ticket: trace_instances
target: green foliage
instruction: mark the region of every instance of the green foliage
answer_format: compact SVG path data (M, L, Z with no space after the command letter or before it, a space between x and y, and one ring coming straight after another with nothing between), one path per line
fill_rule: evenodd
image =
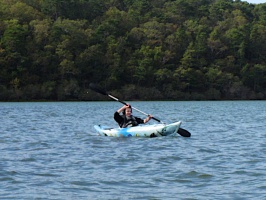
M88 100L107 99L88 90L89 82L95 82L107 88L115 94L129 100L197 100L210 99L214 100L227 99L266 99L266 4L250 4L246 2L229 0L121 0L0 0L0 101L50 100Z

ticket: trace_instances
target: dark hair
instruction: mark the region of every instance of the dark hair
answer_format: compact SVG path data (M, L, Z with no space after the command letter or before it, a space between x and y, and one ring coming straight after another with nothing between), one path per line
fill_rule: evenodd
M125 114L125 110L127 109L124 109L122 113L123 113L124 116ZM131 110L132 113L132 109L130 105L129 107Z

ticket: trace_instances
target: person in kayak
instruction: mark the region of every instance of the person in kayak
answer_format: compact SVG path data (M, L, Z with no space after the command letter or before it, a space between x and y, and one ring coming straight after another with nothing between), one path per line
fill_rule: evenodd
M128 127L137 126L140 124L144 124L148 122L152 117L152 115L148 115L148 117L143 120L143 119L136 117L132 115L132 109L130 105L128 104L126 105L125 105L119 109L114 113L114 118L115 120L119 125L122 128ZM122 112L122 115L119 114Z

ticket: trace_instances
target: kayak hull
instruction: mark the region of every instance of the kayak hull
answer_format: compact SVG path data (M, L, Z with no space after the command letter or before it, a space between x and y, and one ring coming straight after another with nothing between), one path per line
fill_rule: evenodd
M177 132L181 124L181 121L180 121L166 125L165 124L145 125L133 127L123 128L110 128L105 126L99 125L95 125L94 127L98 134L102 136L121 137L155 137L166 136L171 135Z

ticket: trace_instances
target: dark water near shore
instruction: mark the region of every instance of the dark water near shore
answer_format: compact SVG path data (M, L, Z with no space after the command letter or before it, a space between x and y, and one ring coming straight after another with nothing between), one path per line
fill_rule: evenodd
M0 163L0 199L165 199L266 199L266 101L227 101L175 102L130 102L133 106L167 123L180 120L183 122L181 127L191 132L192 138L185 138L177 135L168 137L154 138L115 138L98 136L92 126L96 124L102 124L110 126L117 126L112 118L113 112L122 106L116 102L16 103L0 103L0 150L1 154ZM145 118L142 114L134 111L134 115Z

